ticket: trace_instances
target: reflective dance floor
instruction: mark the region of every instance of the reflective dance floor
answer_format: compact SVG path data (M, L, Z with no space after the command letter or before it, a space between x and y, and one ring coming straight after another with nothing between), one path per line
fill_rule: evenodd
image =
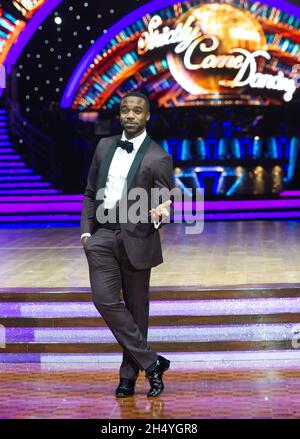
M149 386L143 375L138 379L135 396L124 399L115 399L114 392L118 379L118 370L116 363L108 365L104 368L98 365L63 364L65 365L2 364L0 376L0 417L7 419L160 419L209 419L228 418L232 419L275 418L300 418L300 365L292 362L267 364L262 362L232 364L192 363L186 364L174 363L171 369L165 376L165 390L160 397L149 399L145 396Z
M171 359L171 368L165 375L165 390L159 398L149 400L146 396L149 386L142 372L138 380L135 396L125 399L116 399L113 394L117 385L120 356L118 347L95 310L91 301L86 259L81 247L78 228L36 228L0 229L0 419L117 419L294 418L300 418L300 337L295 339L296 329L300 329L300 222L207 222L201 235L186 235L184 225L170 225L161 231L165 263L153 270L151 284L150 341L157 350Z

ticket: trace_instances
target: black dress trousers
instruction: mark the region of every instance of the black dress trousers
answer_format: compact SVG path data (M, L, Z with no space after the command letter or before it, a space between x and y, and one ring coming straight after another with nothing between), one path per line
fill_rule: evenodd
M119 343L123 350L123 360L120 370L120 377L135 380L140 370L148 368L157 358L157 354L148 347L147 338L149 319L149 286L151 269L139 270L132 266L126 254L120 227L114 230L101 227L91 236L87 239L84 247L89 267L89 272L94 304ZM121 301L121 290L123 294L124 302Z

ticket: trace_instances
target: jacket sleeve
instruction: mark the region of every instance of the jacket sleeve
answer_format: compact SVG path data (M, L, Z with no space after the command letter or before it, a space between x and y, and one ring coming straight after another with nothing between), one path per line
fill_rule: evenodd
M173 161L172 156L168 154L161 159L155 167L154 174L154 188L164 189L164 188L171 192L175 185L174 180ZM159 200L159 204L163 203L171 198L163 193L161 199ZM170 215L172 215L173 209L173 204L170 207ZM159 227L160 228L169 222L162 222Z
M94 225L95 217L95 206L96 186L99 167L100 166L99 151L102 142L101 139L96 148L90 167L88 174L87 183L84 194L83 199L83 205L80 224L80 228L81 234L86 233L92 233Z

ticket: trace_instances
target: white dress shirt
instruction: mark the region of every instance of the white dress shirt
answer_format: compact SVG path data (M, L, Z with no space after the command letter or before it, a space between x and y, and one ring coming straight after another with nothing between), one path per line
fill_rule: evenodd
M117 201L121 198L124 187L129 170L133 162L137 152L145 139L147 134L145 129L144 132L138 136L134 138L129 140L133 145L133 151L130 153L120 147L117 148L113 157L108 173L106 185L104 193L104 208L110 209L114 207ZM127 140L124 131L121 140L123 141Z
M133 162L137 152L145 139L147 134L145 129L143 133L131 139L126 138L124 130L121 139L123 141L127 140L133 143L133 151L130 153L120 147L117 148L112 159L108 173L104 194L104 208L109 209L113 208L118 200L121 198L124 187L129 170ZM162 222L157 223L154 219L154 225L157 229ZM91 233L82 233L81 239L85 236L91 236Z

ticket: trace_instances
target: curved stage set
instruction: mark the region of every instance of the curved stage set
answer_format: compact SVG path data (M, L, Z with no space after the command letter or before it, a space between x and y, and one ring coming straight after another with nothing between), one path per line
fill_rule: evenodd
M297 1L208 0L134 0L102 2L94 0L20 0L0 2L0 280L0 419L140 419L300 418L300 377L300 154L300 8ZM165 262L152 270L150 289L150 324L148 336L150 347L170 360L172 366L164 376L165 390L158 398L146 398L149 385L142 372L138 377L134 397L115 398L122 356L120 346L93 304L87 261L80 239L81 234L79 226L88 171L99 139L121 133L119 110L123 97L134 90L144 93L150 99L151 115L146 131L173 159L175 185L187 198L175 201L171 223L159 230ZM197 204L196 193L202 197Z

